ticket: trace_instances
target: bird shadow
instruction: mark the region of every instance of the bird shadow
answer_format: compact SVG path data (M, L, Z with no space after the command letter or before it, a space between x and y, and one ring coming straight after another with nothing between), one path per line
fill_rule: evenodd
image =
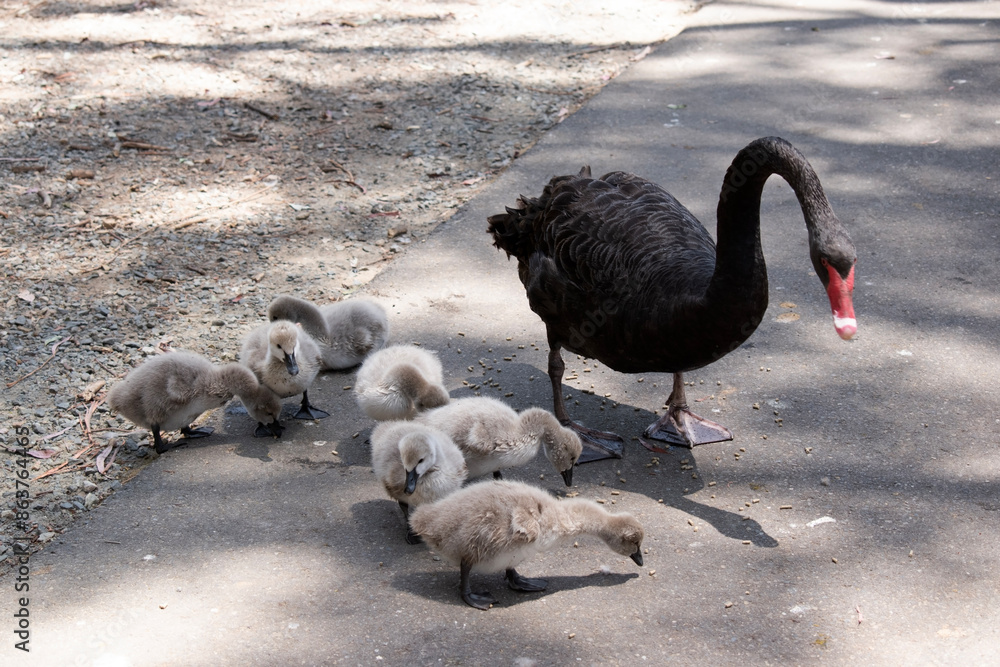
M541 599L559 592L599 587L604 588L619 586L639 577L638 573L615 573L596 572L582 576L562 576L542 577L547 583L546 590L537 592L517 592L508 588L502 573L486 575L472 575L472 590L480 592L487 590L498 600L497 606L511 607ZM446 573L430 571L411 573L397 573L390 583L396 590L459 606L464 606L459 589L459 570L455 569Z
M657 467L662 470L681 464L681 459L688 459L692 468L688 472L693 473L698 482L685 481L686 487L682 487L662 473L656 477L663 480L654 487L648 479L643 481L635 491L676 509L701 520L710 525L723 536L740 541L748 540L756 547L775 548L780 543L767 533L759 522L737 513L709 506L690 499L688 495L703 490L704 485L700 480L704 477L699 468L695 452L713 445L704 445L696 450L656 443L668 450L657 455L672 460ZM629 405L622 402L621 407L630 417L615 427L641 433L645 424L655 420L659 417L643 409L628 411ZM588 467L608 466L627 461L633 466L638 465L638 457L652 454L640 445L626 442L625 456L622 460L598 461L578 465ZM586 414L586 409L599 407L600 399L585 394L580 396L580 414Z
M738 514L701 504L680 495L668 499L664 497L664 503L690 515L694 516L711 525L722 535L735 540L749 540L754 546L770 548L778 547L779 543L776 539L770 536L756 520L746 518Z
M645 481L637 491L655 500L663 499L663 503L704 521L715 528L721 535L736 540L749 540L754 546L770 548L777 547L778 541L766 533L760 523L736 513L704 505L685 497L705 488L699 481L693 489L688 482L688 490L682 491L670 480L664 479L665 485L654 487ZM563 390L574 402L575 417L581 424L596 428L616 431L620 434L642 433L646 425L660 419L658 415L625 402L619 403L616 411L605 410L606 398L563 383ZM516 399L507 398L503 388L495 390L484 383L481 392L506 402L520 412L529 407L536 406L548 407L551 402L551 390L548 382L525 383L518 381L519 388ZM577 469L582 473L582 468L606 471L624 463L636 466L638 457L650 453L640 445L631 443L626 439L624 458L578 464ZM522 380L526 376L535 375L547 379L541 370L527 363L515 362L503 365L507 383L512 375ZM702 479L693 450L658 443L669 450L661 456L677 460L660 467L665 468L683 458L689 458L693 466L692 472ZM474 391L484 378L478 375L466 376L464 386L452 391L452 399L476 395ZM697 448L701 452L710 445Z
M236 447L235 451L236 455L245 458L251 458L259 460L263 462L272 462L273 458L270 455L270 449L267 442L268 438L256 438L250 441L242 441Z

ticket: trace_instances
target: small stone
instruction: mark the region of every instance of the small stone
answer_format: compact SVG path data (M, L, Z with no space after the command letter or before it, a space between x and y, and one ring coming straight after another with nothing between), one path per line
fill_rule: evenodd
M62 509L69 510L70 510L74 509L74 505L72 502L66 501L62 501L64 502L60 502L58 506Z
M88 493L85 498L84 503L84 507L88 510L92 508L98 501L98 496L93 493Z
M14 518L15 514L14 510L7 509L0 512L0 519L7 520Z
M55 537L56 533L54 532L43 532L38 537L38 542L46 542L50 540Z
M825 486L829 486L831 482L829 477L823 476L820 481L821 485Z
M725 606L726 609L730 608L733 606L733 602L729 602L727 601L724 606Z

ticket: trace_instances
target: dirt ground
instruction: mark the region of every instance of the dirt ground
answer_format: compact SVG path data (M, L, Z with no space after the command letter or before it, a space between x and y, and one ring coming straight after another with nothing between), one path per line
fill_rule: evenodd
M272 296L287 291L322 304L348 297L366 284L394 257L419 243L481 187L658 42L677 33L694 3L621 1L608 10L599 2L308 2L59 2L0 2L0 221L1 376L5 386L0 417L3 468L0 560L10 555L12 540L26 536L35 551L136 474L154 457L147 434L109 412L103 403L107 388L146 357L174 347L193 350L220 362L236 360L242 336L260 321ZM15 475L23 468L31 473L31 525L16 526ZM27 433L30 452L19 455L20 434Z

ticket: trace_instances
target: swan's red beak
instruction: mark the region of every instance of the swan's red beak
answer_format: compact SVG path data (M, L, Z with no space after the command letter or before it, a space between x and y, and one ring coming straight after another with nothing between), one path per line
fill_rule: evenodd
M823 263L828 271L829 281L827 287L827 291L833 313L834 324L838 334L843 340L850 340L857 331L857 325L854 312L852 296L854 284L854 267L852 266L846 279L841 278L837 270L823 259Z

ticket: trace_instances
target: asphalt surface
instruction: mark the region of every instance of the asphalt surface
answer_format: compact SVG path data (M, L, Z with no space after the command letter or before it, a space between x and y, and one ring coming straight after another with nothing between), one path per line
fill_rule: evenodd
M714 210L725 170L738 150L757 136L782 135L808 156L859 251L855 300L860 333L849 343L836 337L824 292L808 261L805 228L792 191L776 177L764 189L761 232L769 270L771 305L762 325L741 349L687 377L694 408L731 427L735 441L652 455L630 439L654 419L669 390L669 375L628 376L566 356L580 380L566 383L571 414L592 427L618 430L628 440L625 459L579 466L573 490L640 517L647 535L642 569L590 539L539 557L519 568L525 576L549 578L546 593L520 594L505 589L500 576L479 578L502 602L486 613L465 606L458 596L458 572L422 547L405 544L400 512L373 479L365 440L373 424L360 415L350 395L353 373L326 374L309 397L334 416L316 424L292 423L280 441L253 439L245 416L232 410L214 415L215 436L168 453L31 561L32 654L14 652L11 632L0 651L4 664L87 665L492 664L1000 664L1000 513L997 392L1000 264L1000 99L1000 4L993 2L856 2L821 10L832 3L709 5L693 16L689 28L637 64L521 158L486 191L372 283L370 292L391 310L395 342L415 341L440 352L453 398L472 394L465 381L520 408L550 405L543 327L528 307L513 264L489 244L484 220L523 193L537 195L548 178L590 164L595 174L624 168L663 184L714 231ZM562 491L562 480L541 460L508 476ZM11 627L15 593L0 594L0 614Z

